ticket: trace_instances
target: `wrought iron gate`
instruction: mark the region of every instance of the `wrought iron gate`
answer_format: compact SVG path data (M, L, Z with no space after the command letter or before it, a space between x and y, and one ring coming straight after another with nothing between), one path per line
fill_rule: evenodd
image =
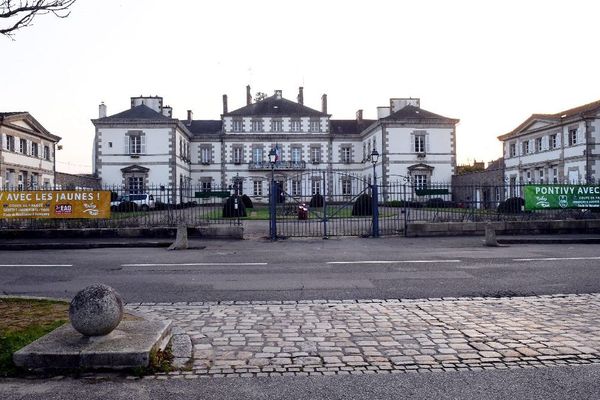
M270 194L270 211L271 215L270 232L271 238L294 237L364 236L378 236L379 232L378 224L377 209L377 188L365 180L362 176L342 171L312 171L300 173L278 173L272 180Z

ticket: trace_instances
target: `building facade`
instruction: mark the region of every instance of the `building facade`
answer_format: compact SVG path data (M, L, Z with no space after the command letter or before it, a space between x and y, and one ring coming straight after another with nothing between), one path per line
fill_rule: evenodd
M368 158L374 148L381 155L375 169L379 183L385 183L406 178L423 185L433 181L449 183L456 164L455 129L458 120L443 117L421 109L419 99L391 99L389 106L379 108L377 120L364 119L360 109L354 119L342 120L332 119L327 110L327 95L322 96L320 110L305 106L303 87L298 88L297 102L285 99L280 89L271 96L254 102L247 86L245 106L229 112L227 95L223 96L223 112L218 120L195 120L190 109L186 118L181 120L172 117L172 109L164 105L161 97L135 97L131 99L131 109L110 116L106 116L106 105L100 104L100 118L92 120L96 128L94 148L94 171L104 184L121 186L132 192L142 191L148 186L171 188L198 187L207 191L216 188L234 187L258 201L266 201L272 169L267 157L270 149L276 149L278 157L274 170L275 179L283 190L293 195L310 195L320 191L321 171L341 171L349 176L360 176L362 180L347 179L342 173L338 182L328 182L329 185L340 185L350 191L356 189L348 185L363 185L372 180L373 167ZM183 201L171 194L171 201Z
M16 189L21 190L26 189L49 188L53 187L55 183L55 156L56 146L61 138L48 132L29 112L1 112L0 117L0 134L2 141L2 145L0 149L0 186L5 189Z
M600 177L600 157L598 145L600 141L600 100L592 103L553 114L534 114L512 131L497 138L502 141L505 164L505 180L512 188L519 184L534 183L596 183ZM509 193L510 198L519 193Z

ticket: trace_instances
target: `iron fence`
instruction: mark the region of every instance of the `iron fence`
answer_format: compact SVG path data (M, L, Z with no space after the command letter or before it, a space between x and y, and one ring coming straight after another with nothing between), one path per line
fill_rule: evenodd
M232 217L224 216L224 208L226 201L236 191L230 187L224 188L201 186L203 185L175 187L158 185L147 186L142 189L130 189L120 186L104 186L100 188L77 188L47 187L35 189L39 191L56 190L69 190L93 192L98 190L111 192L111 211L110 218L100 219L33 218L6 218L0 219L0 227L4 229L56 229L101 228L149 227L174 227L182 223L192 226L211 224L222 224L237 225L241 224L239 216ZM32 190L20 190L15 189L26 193ZM7 192L13 188L5 188Z

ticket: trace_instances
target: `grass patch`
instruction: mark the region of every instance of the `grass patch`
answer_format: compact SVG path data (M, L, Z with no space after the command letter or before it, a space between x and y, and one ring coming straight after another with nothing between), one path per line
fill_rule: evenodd
M0 377L13 376L21 371L12 363L12 354L42 336L50 332L68 321L68 303L57 301L10 298L0 298Z

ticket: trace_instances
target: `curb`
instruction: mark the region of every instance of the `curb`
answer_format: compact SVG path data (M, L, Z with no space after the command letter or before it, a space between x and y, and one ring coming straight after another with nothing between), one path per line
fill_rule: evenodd
M68 250L77 249L117 248L152 248L161 247L165 248L170 246L173 242L153 241L151 242L112 242L96 243L92 242L78 243L58 243L54 242L36 243L6 243L0 244L0 251L12 251L35 250L51 250L64 249Z

